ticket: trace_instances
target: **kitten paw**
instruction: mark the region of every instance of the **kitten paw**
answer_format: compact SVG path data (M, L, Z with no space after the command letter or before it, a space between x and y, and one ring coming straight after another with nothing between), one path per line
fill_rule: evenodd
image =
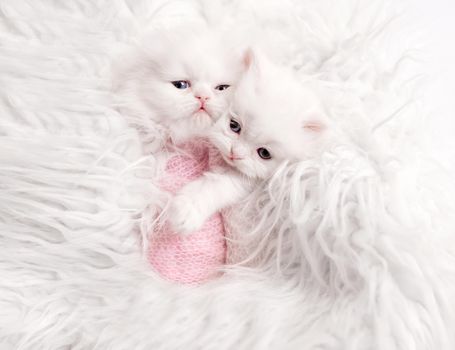
M200 228L201 228L205 220L205 218L200 209L196 206L194 202L190 197L178 195L172 199L169 210L169 221L173 230L178 233L185 234L191 233Z

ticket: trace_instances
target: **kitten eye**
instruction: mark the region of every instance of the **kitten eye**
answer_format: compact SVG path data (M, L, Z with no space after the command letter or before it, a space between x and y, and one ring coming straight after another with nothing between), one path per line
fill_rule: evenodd
M240 125L236 120L232 119L230 121L230 129L235 133L240 134L241 130L241 126Z
M260 158L268 160L269 159L271 159L271 155L267 149L265 148L259 148L258 147L257 152L260 157Z
M230 86L231 85L223 84L221 85L219 85L215 87L215 90L222 91L223 91L229 88Z
M182 80L178 80L180 81L172 81L171 83L178 89L186 89L190 87L190 82L188 81Z

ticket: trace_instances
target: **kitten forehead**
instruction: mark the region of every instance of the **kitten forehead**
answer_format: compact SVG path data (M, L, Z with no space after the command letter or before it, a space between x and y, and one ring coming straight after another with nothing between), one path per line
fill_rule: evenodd
M148 54L157 74L161 75L164 80L193 79L221 83L230 83L236 79L239 69L237 59L229 51L226 45L221 45L221 40L213 33L196 29L191 31L180 31L170 33L166 32L159 39L158 44L149 43L145 49Z
M254 115L250 114L246 119L244 130L248 139L256 144L256 145L271 148L275 153L286 154L294 153L294 150L298 150L300 148L303 131L301 127L294 117L294 120L287 118L280 118L280 116L273 118L269 117L270 115L265 114L266 117L259 115Z
M245 110L257 110L259 109L283 116L295 114L299 111L303 112L320 108L320 103L316 95L293 79L288 77L272 76L268 77L260 76L255 78L253 74L239 82L235 98L234 104L238 109Z
M308 87L304 86L296 79L294 70L284 67L278 66L273 64L264 57L256 55L256 59L252 66L246 72L238 83L233 103L234 109L241 113L246 113L260 116L265 118L276 119L287 121L291 123L295 121L297 115L301 115L303 120L304 115L316 110L322 109L319 99Z

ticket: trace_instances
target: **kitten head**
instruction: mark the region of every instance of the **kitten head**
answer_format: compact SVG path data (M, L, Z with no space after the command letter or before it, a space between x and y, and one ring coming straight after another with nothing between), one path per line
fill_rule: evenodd
M295 161L302 160L315 155L319 150L327 128L322 105L314 93L300 84L290 70L274 65L263 57L250 50L246 54L244 59L246 70L244 75L237 85L230 108L230 112L223 115L213 128L209 137L211 141L220 151L226 162L248 176L255 178L264 178L272 174L283 161Z
M144 74L140 82L139 95L150 112L150 117L155 118L157 122L169 129L172 137L177 140L182 140L209 127L226 111L232 88L239 74L239 63L220 37L204 28L190 29L184 30L176 29L172 31L163 32L148 39L147 43L142 49L145 57L144 64Z

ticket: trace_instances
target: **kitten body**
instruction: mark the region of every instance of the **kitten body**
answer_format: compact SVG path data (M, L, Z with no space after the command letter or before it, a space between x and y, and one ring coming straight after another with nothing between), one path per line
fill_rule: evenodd
M263 57L249 50L244 59L246 71L236 87L228 112L223 115L207 133L210 143L217 148L225 162L225 166L214 169L195 181L186 186L171 200L171 223L177 232L187 233L195 230L213 213L233 204L249 193L258 182L268 178L284 162L293 162L315 156L321 150L323 141L327 136L327 123L322 105L316 95L297 81L291 70L276 66Z

